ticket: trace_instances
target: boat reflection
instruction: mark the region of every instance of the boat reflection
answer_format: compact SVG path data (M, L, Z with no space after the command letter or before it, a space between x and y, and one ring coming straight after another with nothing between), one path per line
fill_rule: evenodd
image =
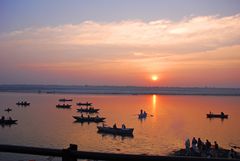
M132 135L118 135L106 133L103 133L98 131L97 133L101 135L102 137L102 139L107 138L111 138L116 139L120 138L122 140L129 139L133 139L134 137L133 133Z

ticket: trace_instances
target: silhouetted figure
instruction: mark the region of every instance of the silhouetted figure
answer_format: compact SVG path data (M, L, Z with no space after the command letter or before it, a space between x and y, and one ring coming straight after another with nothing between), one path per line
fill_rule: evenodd
M1 120L5 120L5 117L3 116L2 115Z
M81 114L81 118L83 118L83 114Z
M126 129L126 128L125 124L122 124L122 129Z
M190 155L190 141L188 137L187 140L185 142L186 154L184 155L188 155L186 156Z
M116 122L113 126L114 129L118 128L117 127Z
M221 112L221 115L224 116L224 112Z
M219 150L219 146L215 140L214 142L214 148L215 150Z
M200 138L198 138L197 145L197 146L200 151L201 152L203 148L203 143Z
M228 157L231 158L236 158L237 154L232 148L229 152Z
M205 146L206 144L206 150L209 151L211 147L211 142L207 141L209 140L207 138L206 142Z
M141 108L140 112L141 116L143 114L143 110Z
M197 141L195 137L193 137L192 142L192 147L195 147L197 145Z

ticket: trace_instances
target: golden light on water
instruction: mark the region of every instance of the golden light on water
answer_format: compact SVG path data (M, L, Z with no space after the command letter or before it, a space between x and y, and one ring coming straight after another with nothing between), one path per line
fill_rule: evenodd
M153 95L152 96L152 103L153 111L155 111L156 107L156 103L157 99L155 94Z

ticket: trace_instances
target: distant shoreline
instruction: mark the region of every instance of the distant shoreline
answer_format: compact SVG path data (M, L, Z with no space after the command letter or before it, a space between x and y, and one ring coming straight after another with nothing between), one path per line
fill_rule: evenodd
M0 85L0 92L28 93L33 93L60 94L89 94L112 95L154 95L152 94L161 95L190 95L211 96L240 96L240 88L211 88L205 87L207 88L195 87L148 87L126 86L78 86L56 85Z

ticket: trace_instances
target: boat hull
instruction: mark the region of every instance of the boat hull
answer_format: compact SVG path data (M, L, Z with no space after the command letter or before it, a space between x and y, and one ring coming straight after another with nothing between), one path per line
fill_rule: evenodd
M74 119L78 122L83 122L81 123L86 122L96 122L94 123L105 122L103 121L107 118L99 117L85 117L73 116Z
M98 130L98 132L103 133L111 134L116 135L126 136L124 135L128 136L132 136L133 134L134 128L128 128L124 129L120 128L115 128L109 127L97 126Z
M101 109L77 109L77 111L83 113L83 112L88 113L96 113Z
M0 125L9 125L16 124L18 120L0 120Z
M71 105L56 105L57 108L63 108L67 109L71 108Z
M228 115L216 114L207 114L207 118L216 118L227 119L228 117Z

